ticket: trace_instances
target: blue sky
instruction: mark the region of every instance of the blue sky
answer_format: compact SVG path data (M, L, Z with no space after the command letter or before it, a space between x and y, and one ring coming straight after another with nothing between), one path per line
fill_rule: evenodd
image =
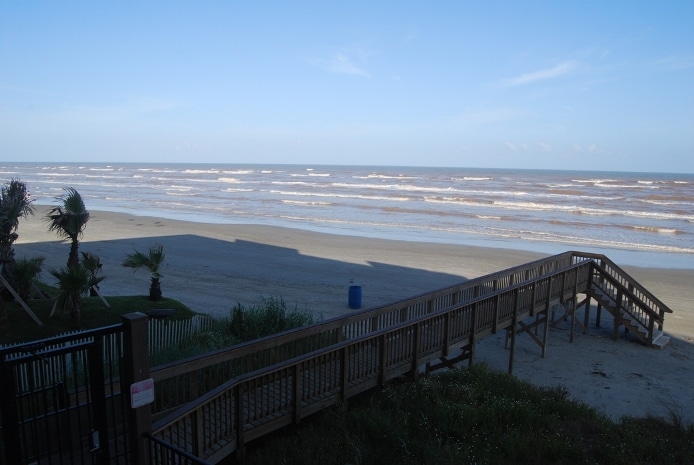
M0 161L61 161L355 164L694 172L694 1L617 1L399 2L45 2L0 0Z

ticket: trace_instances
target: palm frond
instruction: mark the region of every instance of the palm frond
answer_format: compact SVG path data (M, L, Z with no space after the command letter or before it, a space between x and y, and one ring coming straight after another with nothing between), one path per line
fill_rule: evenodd
M147 254L140 252L136 250L132 253L128 255L122 264L123 266L132 268L136 271L142 268L146 269L150 272L152 277L156 278L160 278L163 276L158 272L165 259L165 253L164 253L162 244L157 244L150 247Z

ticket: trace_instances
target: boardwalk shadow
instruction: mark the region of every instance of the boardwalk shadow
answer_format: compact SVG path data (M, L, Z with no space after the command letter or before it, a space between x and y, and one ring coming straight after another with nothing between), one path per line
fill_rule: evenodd
M362 286L362 308L386 304L465 281L465 276L437 272L410 267L396 264L373 261L363 251L340 251L355 259L339 260L303 254L294 248L270 245L244 240L225 241L196 235L171 235L155 237L86 242L81 244L80 250L94 253L100 257L103 264L103 273L107 278L101 287L104 295L119 295L146 294L149 279L145 271L136 273L121 266L123 259L135 249L145 251L152 244L159 243L164 246L166 261L163 269L162 288L165 295L181 301L196 311L217 316L227 316L231 308L238 302L244 303L255 302L261 297L281 297L290 305L315 312L326 319L354 311L348 307L348 287L353 284ZM45 270L64 265L69 248L67 244L53 241L16 246L18 256L42 255L46 257Z

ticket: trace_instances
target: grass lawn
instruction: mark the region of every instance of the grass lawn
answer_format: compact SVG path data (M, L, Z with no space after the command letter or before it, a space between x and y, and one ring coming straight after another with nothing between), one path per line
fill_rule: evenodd
M39 326L17 302L5 302L9 318L9 323L0 327L0 345L25 342L49 337L64 333L72 330L67 316L61 315L49 316L55 300L54 298L28 300L27 304L36 316L43 322L43 326ZM81 315L82 329L90 329L120 323L120 315L138 311L145 312L154 309L173 309L176 313L166 318L171 319L180 319L189 318L195 314L191 309L176 300L164 298L156 302L150 300L148 296L105 297L110 306L106 306L99 297L83 297Z

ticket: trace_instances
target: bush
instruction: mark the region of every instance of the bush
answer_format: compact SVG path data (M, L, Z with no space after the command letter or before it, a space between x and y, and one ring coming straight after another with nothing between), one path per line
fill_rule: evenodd
M291 329L308 325L314 322L313 315L308 311L301 311L295 306L292 310L288 310L286 302L281 298L272 297L268 298L261 297L259 302L249 307L245 307L239 303L232 309L232 317L229 326L229 331L241 341L249 341Z

